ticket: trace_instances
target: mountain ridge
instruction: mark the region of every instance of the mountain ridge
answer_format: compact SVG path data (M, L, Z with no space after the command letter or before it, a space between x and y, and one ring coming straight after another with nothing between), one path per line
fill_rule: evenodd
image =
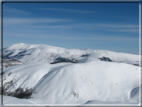
M49 47L53 48L51 47L55 48L59 48L67 50L86 50L90 51L88 50L92 51L93 51L93 50L97 52L102 52L102 51L106 52L104 51L113 52L115 51L103 50L95 49L95 50L90 48L84 49L72 48L74 49L68 49L60 47L47 45L43 44L30 44L20 43L16 43L18 44L14 44L10 46L5 48L6 49L11 50L11 49L16 47L18 49L17 47L20 46L25 46L21 48L27 47L30 48L39 47L43 47L41 46L45 47ZM117 52L115 53L120 53L127 54L138 55L136 54L129 53L123 52Z
M120 53L111 51L101 50L96 50L88 49L84 50L76 49L68 49L57 47L45 45L39 44L32 44L34 45L28 44L21 43L17 44L14 44L4 50L3 57L5 59L16 59L24 63L25 62L33 61L34 62L44 62L48 63L64 62L87 62L95 60L99 60L99 59L104 57L108 58L113 61L122 62L128 62L135 61L135 62L139 61L139 55L135 55L126 53ZM73 61L74 60L76 61Z

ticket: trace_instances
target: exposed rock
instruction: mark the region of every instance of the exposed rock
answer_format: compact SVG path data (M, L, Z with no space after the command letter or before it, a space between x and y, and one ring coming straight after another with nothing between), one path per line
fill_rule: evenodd
M77 63L77 60L73 58L68 59L70 58L64 58L60 57L58 58L53 62L49 64L54 64L58 63L65 62Z
M3 67L5 67L5 68L17 65L22 64L22 62L15 59L3 59ZM0 63L1 63L1 62L0 61Z
M101 58L97 58L100 59L102 61L107 61L111 62L113 61L109 58L107 57L103 57Z

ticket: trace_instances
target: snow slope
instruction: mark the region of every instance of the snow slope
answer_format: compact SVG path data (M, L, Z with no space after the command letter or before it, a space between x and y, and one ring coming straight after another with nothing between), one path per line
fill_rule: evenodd
M49 63L56 62L58 58L60 60L68 59L74 62L74 60L78 62L88 62L94 60L98 60L98 58L107 57L114 61L120 62L138 62L139 60L139 56L137 55L130 54L124 53L120 53L103 50L96 50L88 49L84 50L76 49L68 49L57 47L50 46L46 45L33 45L21 43L17 44L15 44L5 49L4 50L4 58L7 59L11 59L13 58L19 60L23 62L31 62L29 61L38 62L45 62Z
M76 49L68 49L57 47L50 46L46 45L34 45L19 43L20 44L15 44L5 49L4 50L4 58L6 61L14 59L20 61L21 65L12 66L8 68L4 68L3 80L4 90L5 95L10 95L12 96L21 95L22 92L26 93L28 89L29 93L27 99L22 100L12 97L4 96L5 100L4 101L5 104L40 104L77 104L81 105L92 104L136 104L140 103L139 100L139 87L140 89L139 83L141 73L140 71L141 67L132 65L134 64L137 65L139 64L139 55L135 55L131 54L114 52L103 50L96 50L88 49L84 50ZM55 64L49 64L53 62Z
M3 68L8 67L15 66L23 63L19 61L14 59L3 59ZM1 57L0 59L0 68L1 66Z
M17 88L21 87L25 89L27 88L31 88L35 91L32 95L33 99L41 100L44 104L84 104L88 102L89 101L107 102L120 103L139 103L139 96L138 91L132 91L136 88L139 87L139 83L140 67L135 66L123 63L110 62L98 61L90 61L92 62L82 63L74 63L76 64L68 63L51 64L45 63L36 63L38 62L31 63L26 63L22 65L19 65L4 69L4 84L12 80L13 84L9 87L8 92L12 91L14 92Z
M0 101L0 107L5 107L5 106L12 107L10 106L17 107L28 107L26 106L35 107L41 107L41 105L43 102L41 100L33 99L19 99L14 97L8 96L3 95L3 102L4 106L2 106ZM43 107L48 107L46 106L42 106ZM0 97L1 99L1 94Z

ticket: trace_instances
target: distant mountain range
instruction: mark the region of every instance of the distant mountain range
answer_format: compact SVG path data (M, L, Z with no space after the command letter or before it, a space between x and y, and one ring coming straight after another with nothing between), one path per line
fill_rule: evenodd
M6 59L15 59L21 61L22 63L27 62L44 62L53 64L62 62L66 62L79 63L88 62L96 60L109 61L120 62L124 62L132 64L138 65L139 61L139 55L135 55L131 54L114 52L110 51L102 50L96 50L88 49L84 50L76 49L67 49L59 47L50 46L46 45L40 45L42 44L37 45L33 44L34 45L28 44L20 43L18 44L13 44L13 45L9 47L4 49L3 52L3 58Z

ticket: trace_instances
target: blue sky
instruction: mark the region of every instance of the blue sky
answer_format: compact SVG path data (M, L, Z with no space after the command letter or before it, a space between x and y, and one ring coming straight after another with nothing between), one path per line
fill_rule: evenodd
M71 49L74 48L81 49L85 49L89 48L91 49L108 50L112 51L130 53L135 54L139 54L139 3L3 3L3 37L4 47L7 47L13 44L19 43L36 44L43 44Z

